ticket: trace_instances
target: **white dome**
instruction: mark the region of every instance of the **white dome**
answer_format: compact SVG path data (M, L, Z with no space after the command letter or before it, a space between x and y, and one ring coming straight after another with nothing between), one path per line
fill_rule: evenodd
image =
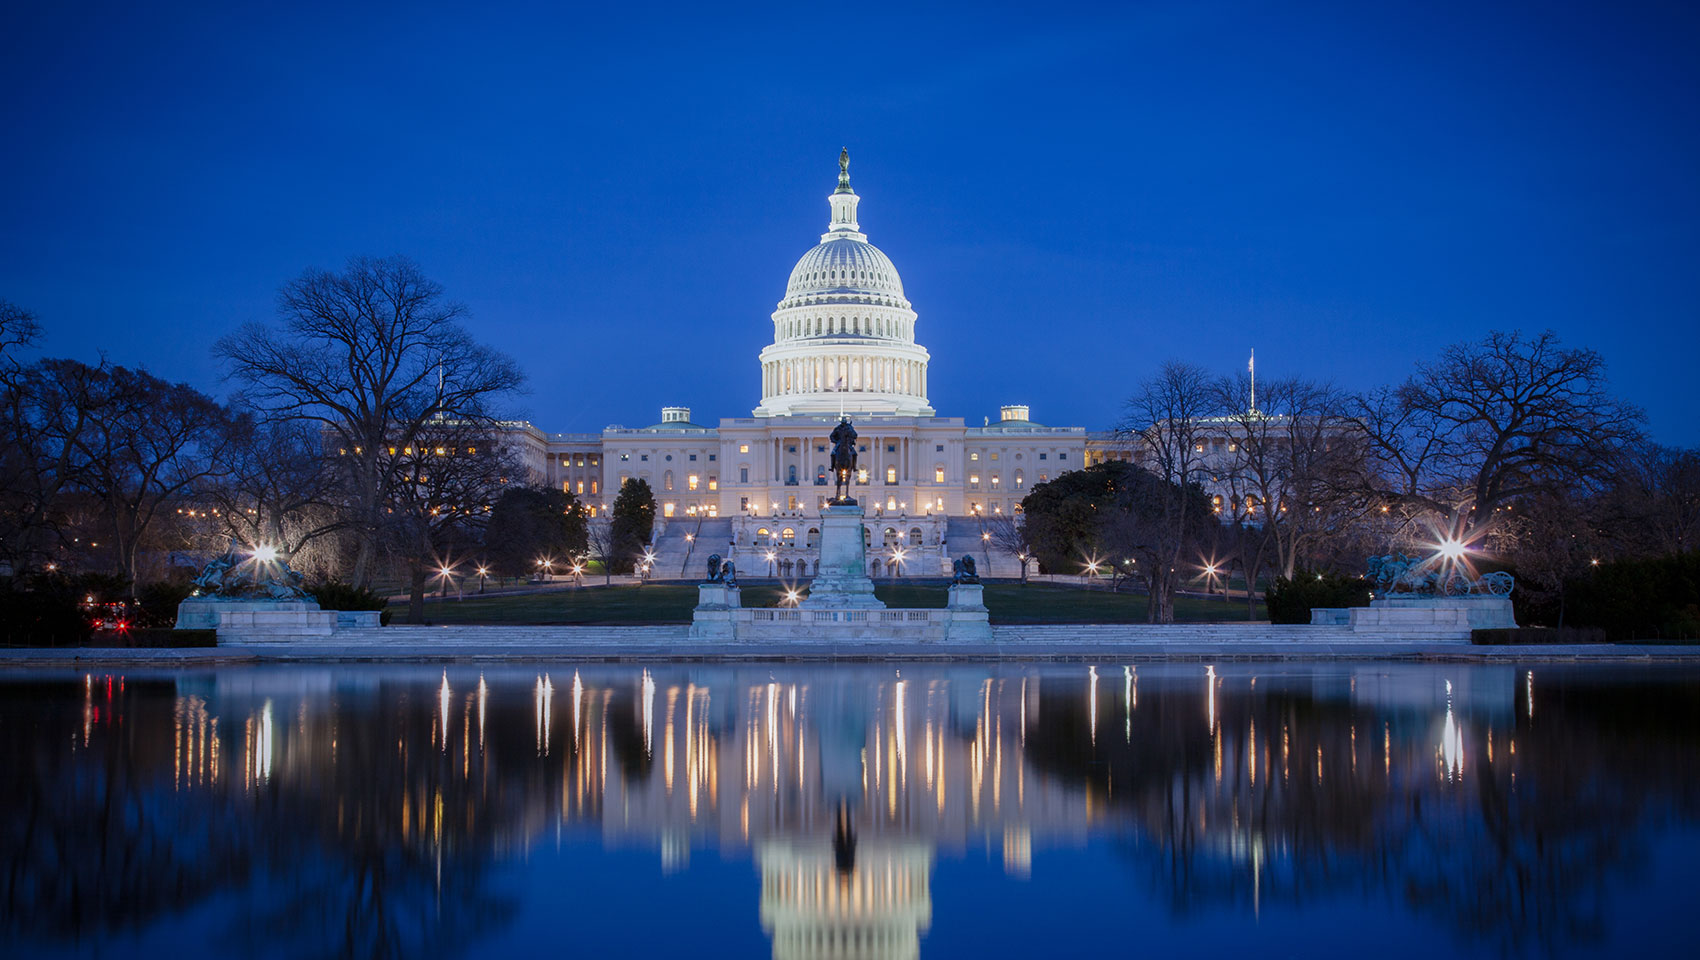
M824 241L803 255L790 273L785 295L786 302L798 297L826 295L862 295L876 299L903 299L903 289L901 279L892 262L882 251L868 242L847 237L840 237Z
M914 340L915 313L905 297L902 282L890 258L870 243L857 222L858 197L849 186L846 155L841 153L838 189L828 198L831 214L827 233L794 264L784 295L773 314L774 341L760 353L763 402L753 411L759 416L812 415L846 412L891 415L932 416L925 383L929 353Z

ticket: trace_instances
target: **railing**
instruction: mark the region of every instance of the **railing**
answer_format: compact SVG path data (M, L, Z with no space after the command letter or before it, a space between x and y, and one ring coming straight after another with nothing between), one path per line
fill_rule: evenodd
M912 623L949 622L952 613L947 609L909 610L838 610L770 609L733 609L731 619L759 623L794 622L827 623Z

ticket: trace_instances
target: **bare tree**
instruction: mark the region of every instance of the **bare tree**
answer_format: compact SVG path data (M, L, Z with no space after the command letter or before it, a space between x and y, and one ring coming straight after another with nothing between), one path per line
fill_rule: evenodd
M1604 497L1603 512L1620 552L1632 555L1665 555L1688 551L1700 546L1700 451L1654 445L1627 450L1611 486Z
M445 300L443 290L408 259L356 257L339 274L313 269L283 287L278 296L279 327L250 325L219 341L214 351L229 364L231 376L246 386L247 398L274 418L299 419L321 425L335 437L352 496L352 523L360 535L351 581L364 587L371 579L375 547L392 487L402 482L392 450L414 446L421 432L437 417L475 418L496 399L520 389L524 376L510 359L475 342L457 323L467 314L463 307Z
M1318 548L1347 536L1371 507L1352 482L1361 472L1361 447L1355 422L1348 415L1350 398L1331 386L1292 378L1263 383L1258 393L1261 403L1254 406L1248 376L1220 380L1226 450L1212 477L1227 494L1217 508L1224 522L1233 530L1248 588L1265 569L1289 578L1300 565L1316 565Z
M1021 567L1021 583L1027 584L1030 561L1034 558L1027 535L1024 518L1019 514L997 514L989 518L983 518L983 528L989 548L1017 559Z
M1496 510L1519 499L1567 489L1591 488L1608 475L1620 451L1641 439L1642 412L1608 395L1604 360L1593 350L1565 348L1551 331L1533 337L1495 331L1479 342L1450 345L1436 362L1419 365L1417 373L1397 389L1378 391L1360 399L1356 412L1369 455L1367 486L1391 504L1436 516L1451 526L1453 534L1471 539L1487 529Z
M1117 431L1123 441L1136 449L1143 467L1165 483L1151 487L1157 502L1150 504L1157 523L1140 526L1139 540L1148 545L1153 564L1144 572L1150 591L1152 622L1173 622L1173 599L1183 549L1193 538L1196 515L1188 506L1188 496L1207 472L1203 440L1209 418L1219 415L1221 397L1213 379L1200 367L1170 360L1161 367L1157 375L1147 380L1127 403L1127 413Z
M401 449L384 467L400 480L391 486L385 509L387 539L401 558L409 574L410 596L408 622L423 623L425 584L430 577L455 566L457 549L468 549L480 542L479 532L486 523L497 498L509 483L523 483L528 479L517 457L503 444L500 435L483 421L434 420L415 434L415 443Z
M105 364L93 367L71 360L44 360L24 368L7 371L0 414L9 442L0 448L0 490L5 498L0 513L0 545L15 568L41 560L61 545L61 533L66 526L65 493L80 488L88 464L80 446L112 400L110 370Z
M586 554L587 558L600 564L605 574L605 585L611 584L611 575L613 567L623 553L623 540L616 530L611 518L607 516L589 519L586 531Z
M230 454L250 424L207 396L185 384L170 384L142 371L113 366L99 385L102 401L93 405L75 446L82 461L80 483L104 505L122 573L136 586L139 550L161 512L172 503L198 493L229 472Z
M16 366L15 354L19 348L33 345L40 335L40 326L34 315L28 311L8 301L0 300L0 369L10 370Z
M259 424L232 451L230 476L215 488L211 499L218 505L230 534L250 543L274 545L299 570L306 564L324 570L335 568L325 557L311 558L305 555L321 540L330 539L344 527L340 465L324 448L324 431L308 421L286 420Z

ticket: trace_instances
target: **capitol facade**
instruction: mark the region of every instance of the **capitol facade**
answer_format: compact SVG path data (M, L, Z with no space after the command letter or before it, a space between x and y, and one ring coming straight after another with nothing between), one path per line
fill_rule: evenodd
M748 574L809 575L818 533L815 521L833 492L828 437L841 414L851 417L860 436L853 496L863 505L874 575L933 575L948 571L948 557L971 551L1002 574L1019 573L1015 558L999 558L984 548L986 521L1015 513L1031 487L1102 456L1118 456L1108 435L1090 436L1084 428L1047 426L1031 420L1028 405L1009 404L979 425L935 412L928 395L929 351L917 341L918 319L894 262L862 233L846 155L841 155L837 187L829 196L830 221L819 242L796 262L772 317L773 341L758 356L761 397L749 416L720 418L712 425L696 422L689 407L662 407L660 422L641 428L611 426L599 433L548 433L526 423L512 431L534 473L578 497L596 517L606 513L624 482L646 480L657 500L657 573L680 576L698 541L740 555Z

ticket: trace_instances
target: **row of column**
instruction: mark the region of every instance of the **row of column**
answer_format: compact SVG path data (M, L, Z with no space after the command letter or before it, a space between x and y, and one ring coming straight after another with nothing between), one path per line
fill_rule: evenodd
M763 367L763 396L827 392L838 390L896 393L922 397L927 396L926 365L923 361L883 358L857 357L846 355L824 358L802 358L769 362Z
M909 438L889 438L860 436L857 445L865 443L869 452L858 456L858 469L868 469L870 486L884 486L886 466L898 466L898 482L905 485L914 481L914 444ZM799 468L799 486L813 486L816 465L829 466L831 441L827 436L814 437L776 437L771 441L770 475L773 482L782 484L785 478L785 448L794 443L798 449L796 464ZM886 445L896 442L899 448L895 454L887 452ZM818 452L815 447L827 447L827 452Z

